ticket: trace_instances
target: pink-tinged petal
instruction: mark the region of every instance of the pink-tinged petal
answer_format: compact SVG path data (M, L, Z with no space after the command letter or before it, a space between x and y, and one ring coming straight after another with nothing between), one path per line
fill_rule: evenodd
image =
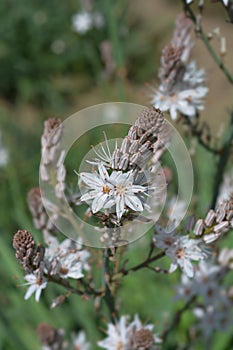
M133 195L131 196L127 195L126 197L125 195L125 204L130 208L135 211L143 211L143 207L141 202L139 198Z

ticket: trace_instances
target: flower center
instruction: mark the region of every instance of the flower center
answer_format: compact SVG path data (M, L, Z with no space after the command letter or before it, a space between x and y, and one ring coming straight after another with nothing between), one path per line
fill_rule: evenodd
M122 184L116 187L116 195L121 195L125 193L125 189L126 190L124 185Z
M178 259L179 259L185 256L184 250L180 248L178 250L177 248L176 255Z
M106 194L109 194L111 189L110 188L108 185L106 185L102 187L102 192Z
M123 343L121 341L117 343L117 347L116 350L123 350Z
M64 267L61 267L60 269L60 273L64 275L66 275L68 273L68 269Z

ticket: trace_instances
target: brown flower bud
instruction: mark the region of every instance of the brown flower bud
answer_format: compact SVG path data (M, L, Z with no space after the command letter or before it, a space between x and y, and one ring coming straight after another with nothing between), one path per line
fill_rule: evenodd
M24 270L28 273L30 273L39 268L44 256L44 247L40 246L37 247L33 238L30 232L26 230L18 230L14 236L13 241L13 246L16 251L15 255L19 263L23 266Z
M141 349L145 350L151 348L154 344L154 337L152 333L149 329L143 329L143 328L138 330L133 334L132 339L132 345L133 349L137 350L138 349L142 350Z

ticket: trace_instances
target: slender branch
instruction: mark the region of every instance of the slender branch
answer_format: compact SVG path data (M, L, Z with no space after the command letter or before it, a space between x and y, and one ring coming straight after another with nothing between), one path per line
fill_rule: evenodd
M165 251L163 251L151 257L149 257L143 262L135 266L128 269L122 268L120 272L121 272L123 276L127 275L128 273L132 271L136 271L142 268L148 268L149 264L165 256ZM155 268L154 271L156 271Z
M223 72L227 78L230 83L233 84L233 77L231 73L228 70L223 63L221 59L216 53L209 41L208 38L203 30L201 25L199 25L198 28L198 32L200 35L200 37L205 45L210 54L218 66ZM186 2L185 0L182 0L185 12L186 12L194 23L196 26L197 20L197 19L194 13L191 8Z
M191 118L185 118L185 124L187 124L190 128L192 135L196 137L200 145L201 145L209 152L215 155L221 155L221 150L216 148L209 145L209 143L205 142L202 137L203 131L197 128L197 125L194 125L190 119Z
M196 299L195 295L193 298L192 298L184 304L184 306L175 313L172 320L170 324L164 331L161 336L161 337L163 340L164 343L166 339L171 331L175 328L177 328L177 327L180 322L184 312L188 310L190 306Z
M89 288L89 287L84 290L81 290L76 288L72 286L68 280L66 280L54 275L54 276L49 275L47 276L46 276L49 282L52 282L60 285L64 287L70 292L73 294L82 295L80 296L86 295L101 296L103 295L103 291L99 291L92 289L94 288ZM85 284L83 285L86 287L87 287Z
M225 169L227 165L231 152L231 148L233 137L233 110L231 113L230 124L227 133L224 145L222 149L221 155L220 157L216 168L217 168L214 184L214 190L211 204L211 208L214 208L216 204L217 198L219 193L219 189L221 184L223 180Z

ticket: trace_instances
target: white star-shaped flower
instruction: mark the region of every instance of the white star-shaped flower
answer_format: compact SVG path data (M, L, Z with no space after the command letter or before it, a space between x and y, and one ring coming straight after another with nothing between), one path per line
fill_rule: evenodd
M191 239L185 236L181 237L179 236L176 241L171 247L166 250L166 255L172 259L172 262L169 270L171 273L176 270L179 266L186 275L191 278L194 276L194 268L190 260L199 261L203 260L208 257L208 253L205 246L201 240Z
M39 278L32 273L30 274L25 275L24 279L28 282L23 285L29 285L29 287L25 295L24 299L27 300L30 298L33 293L35 293L35 298L36 302L39 302L42 290L46 288L47 284L47 280L43 277Z
M114 171L109 175L105 166L101 163L98 164L98 173L87 173L85 172L80 174L80 178L88 188L88 191L81 197L81 201L87 201L91 206L92 213L96 213L102 209L108 209L116 205L116 214L118 219L120 220L125 211L129 208L137 212L143 211L143 205L139 194L147 193L147 187L134 184L134 175L132 171L124 173L121 171Z

